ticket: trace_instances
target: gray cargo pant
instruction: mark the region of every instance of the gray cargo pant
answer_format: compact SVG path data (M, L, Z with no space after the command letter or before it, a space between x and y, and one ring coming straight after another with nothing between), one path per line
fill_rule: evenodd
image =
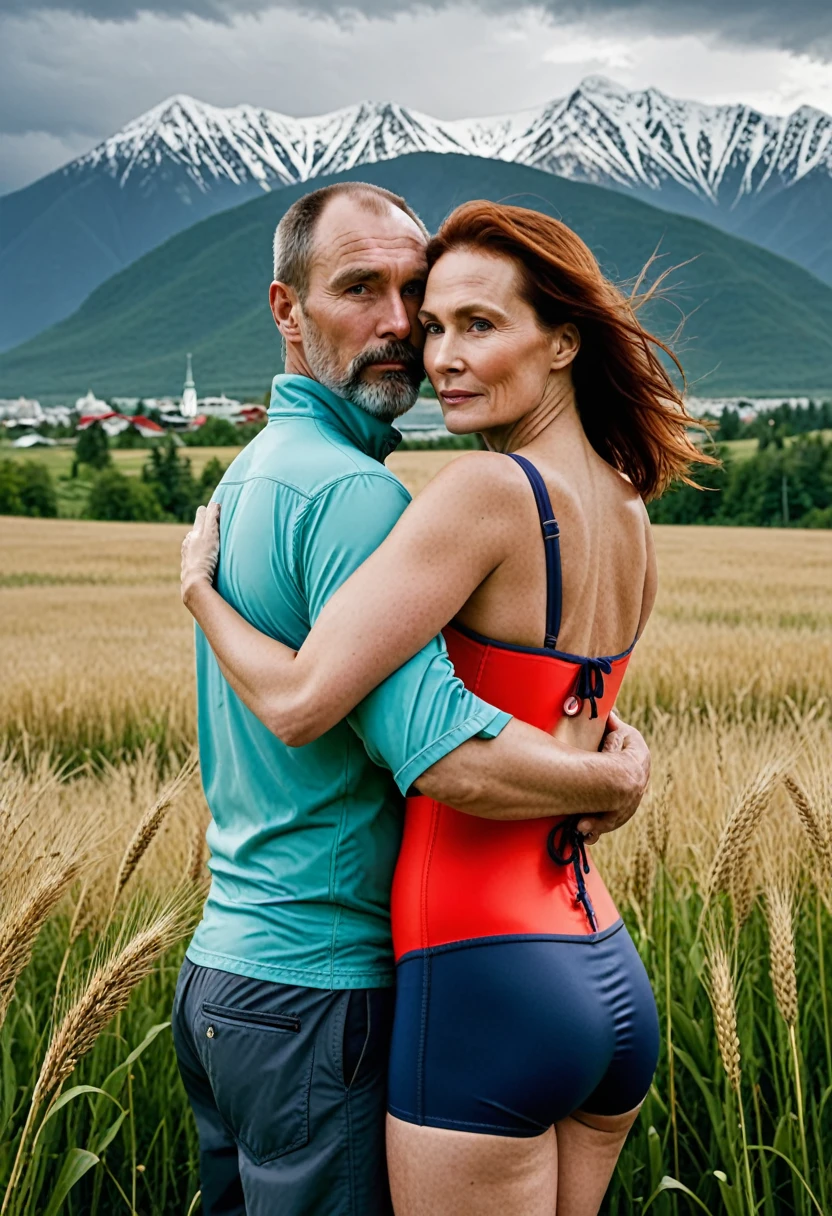
M180 973L173 1008L173 1035L181 1076L196 1118L199 1136L203 1216L391 1216L384 1138L387 1066L393 1003L393 989L330 991L271 983L195 965L186 959Z

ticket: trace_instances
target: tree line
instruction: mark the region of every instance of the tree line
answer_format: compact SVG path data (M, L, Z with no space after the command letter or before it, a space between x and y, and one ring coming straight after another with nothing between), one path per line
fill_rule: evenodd
M787 445L767 444L746 460L733 459L727 447L719 445L716 451L723 463L718 467L703 467L692 474L699 488L678 483L660 499L648 505L650 519L655 523L777 527L832 528L832 443L819 434L800 436Z
M786 402L759 412L753 417L743 418L744 410L753 408L750 402L740 402L738 407L727 406L719 416L706 412L702 417L713 425L715 437L719 442L743 439L756 439L761 449L770 446L782 447L786 438L832 429L832 400L818 402L810 400L804 404L794 404Z
M783 407L787 413L771 429L765 421L756 453L743 461L732 456L730 447L718 443L715 449L722 462L719 467L704 467L694 472L696 487L677 483L660 499L648 505L654 523L825 528L832 528L832 442L821 433L805 434L797 430L787 445L776 432L776 426L802 426L809 411ZM152 444L140 477L126 475L113 466L107 435L96 424L79 433L73 466L73 477L86 470L92 477L83 513L86 518L131 521L191 521L197 506L208 501L226 468L214 457L197 477L172 436ZM0 461L0 514L57 516L59 507L58 492L47 465L30 459Z
M198 506L208 502L226 467L216 457L208 461L198 477L194 475L190 460L180 455L176 442L170 436L151 447L139 477L125 475L113 465L107 435L99 425L93 425L79 433L72 469L72 477L76 478L86 468L91 475L89 493L82 515L88 519L126 521L191 521ZM58 515L58 491L48 466L35 460L8 460L0 461L0 514L54 517Z

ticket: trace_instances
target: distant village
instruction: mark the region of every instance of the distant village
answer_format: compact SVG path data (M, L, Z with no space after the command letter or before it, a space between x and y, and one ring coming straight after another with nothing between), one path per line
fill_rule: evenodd
M102 400L91 390L71 404L43 406L34 398L0 399L0 437L16 448L48 447L73 443L80 432L96 425L118 446L135 446L126 432L133 431L136 442L172 435L176 444L234 444L231 428L247 428L238 441L244 444L266 419L267 410L262 402L242 402L224 395L198 397L193 373L192 356L188 353L182 397L114 397ZM832 429L832 401L818 402L803 396L771 398L710 398L689 396L685 402L691 414L709 425L716 440L756 438L762 447L785 435ZM426 381L422 393L412 410L397 422L398 429L429 446L459 446L445 430L441 409ZM214 425L200 437L200 431L210 419L223 419L224 438L218 440Z
M97 397L91 389L73 404L43 406L34 398L0 399L0 425L11 439L11 446L20 448L56 446L60 440L47 432L56 431L69 438L76 433L98 424L111 440L131 429L144 439L154 439L169 434L198 432L210 418L221 418L236 426L265 421L266 410L262 403L247 403L238 401L225 395L198 397L193 375L192 358L189 353L181 398L163 397L154 398L114 397L108 401Z

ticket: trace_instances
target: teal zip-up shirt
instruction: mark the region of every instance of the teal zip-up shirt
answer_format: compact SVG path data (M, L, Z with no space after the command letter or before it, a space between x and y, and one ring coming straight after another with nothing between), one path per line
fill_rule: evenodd
M315 742L294 750L283 744L242 703L224 679L203 634L196 630L199 743L202 779L212 818L208 833L212 882L204 913L187 953L194 963L255 978L328 989L386 986L394 980L389 920L390 885L400 842L404 792L425 770L470 737L498 735L510 717L471 695L454 674L443 640L438 637L378 687L343 721ZM308 378L286 374L275 378L267 426L230 465L214 496L222 505L218 590L254 627L298 649L327 600L387 535L411 499L401 482L381 463L400 441L399 432Z

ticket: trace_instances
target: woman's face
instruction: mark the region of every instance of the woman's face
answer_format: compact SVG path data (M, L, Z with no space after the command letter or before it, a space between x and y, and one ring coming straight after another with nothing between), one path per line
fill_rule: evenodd
M462 247L443 254L430 272L419 317L425 329L424 364L443 410L446 427L453 433L464 434L512 425L538 407L547 391L552 375L567 369L577 350L577 330L569 324L548 332L541 328L532 307L520 295L520 275L512 258Z

